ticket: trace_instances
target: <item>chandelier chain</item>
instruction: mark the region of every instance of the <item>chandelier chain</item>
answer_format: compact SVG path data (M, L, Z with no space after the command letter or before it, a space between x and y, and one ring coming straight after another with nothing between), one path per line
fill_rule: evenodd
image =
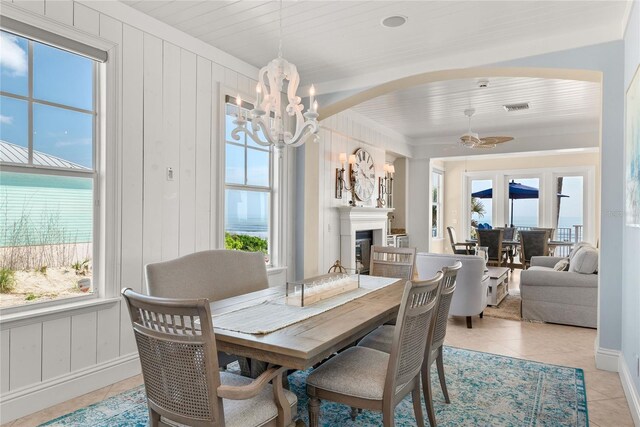
M279 40L278 57L282 59L282 47L283 31L282 18L283 0L280 0L279 11Z

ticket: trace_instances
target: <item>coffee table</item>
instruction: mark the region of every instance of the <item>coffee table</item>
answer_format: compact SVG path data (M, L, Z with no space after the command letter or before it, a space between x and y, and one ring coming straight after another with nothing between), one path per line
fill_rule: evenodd
M508 283L509 273L510 269L506 267L493 267L489 266L487 274L489 275L488 298L487 305L496 306L509 294Z

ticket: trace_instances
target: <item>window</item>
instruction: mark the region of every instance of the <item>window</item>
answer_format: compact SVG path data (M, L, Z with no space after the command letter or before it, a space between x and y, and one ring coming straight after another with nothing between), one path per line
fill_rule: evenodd
M493 209L493 179L471 179L470 192L470 230L469 234L471 238L477 238L477 228L492 228Z
M437 238L443 238L443 226L442 228L443 218L442 202L443 194L443 173L440 171L434 171L432 174L432 187L431 191L432 205L432 237Z
M227 97L225 105L225 212L224 216L225 248L248 251L257 251L265 253L265 260L269 262L271 247L273 191L272 149L258 144L244 134L240 134L240 140L235 140L231 134L235 126L234 122L237 114L237 108L234 97ZM247 112L254 107L243 103L244 110L243 115L250 116ZM246 125L251 128L251 122Z
M93 293L94 248L96 231L97 167L96 151L97 89L98 61L1 30L0 37L0 163L0 275L1 308Z

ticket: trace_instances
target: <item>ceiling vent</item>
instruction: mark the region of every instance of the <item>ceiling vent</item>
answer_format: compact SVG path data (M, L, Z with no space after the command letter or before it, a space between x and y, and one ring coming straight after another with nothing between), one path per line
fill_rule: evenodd
M525 102L523 103L519 103L502 105L505 110L505 111L510 112L528 110L529 108L529 103Z

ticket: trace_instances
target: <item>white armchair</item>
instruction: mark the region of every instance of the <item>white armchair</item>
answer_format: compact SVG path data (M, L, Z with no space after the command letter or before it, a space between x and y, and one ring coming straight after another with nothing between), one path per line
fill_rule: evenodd
M481 316L487 304L487 294L489 282L489 276L484 273L484 258L473 255L418 253L416 259L416 266L419 279L423 280L433 276L445 266L452 266L458 259L463 264L458 273L456 281L456 289L453 295L449 315L466 317L467 327L472 328L472 316L479 315Z

